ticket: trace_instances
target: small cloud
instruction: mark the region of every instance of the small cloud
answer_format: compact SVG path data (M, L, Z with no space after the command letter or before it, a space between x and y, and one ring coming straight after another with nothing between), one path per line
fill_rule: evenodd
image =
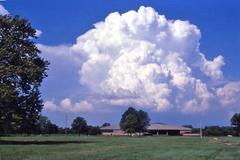
M0 4L0 15L5 15L10 13L3 7L4 6Z
M42 31L37 29L36 30L36 36L39 37L42 35Z
M49 101L45 101L44 104L44 109L49 110L53 112L58 111L58 108L54 101L54 99L53 99Z
M94 109L92 104L89 102L85 100L84 101L80 101L76 103L72 104L71 99L68 98L64 99L60 102L60 106L63 112L64 111L76 113L81 112L90 112L94 110L92 109Z
M92 104L85 100L84 101L80 101L76 103L75 104L73 107L73 111L82 112L90 112L94 110L92 109L94 109Z
M61 109L62 108L67 110L72 107L72 104L70 99L68 98L66 98L60 102Z
M53 112L59 111L60 112L70 112L74 113L85 112L90 112L94 111L94 109L93 105L89 102L85 100L76 102L77 103L72 103L70 98L66 98L62 100L59 105L55 104L54 100L46 101L44 104L44 108Z

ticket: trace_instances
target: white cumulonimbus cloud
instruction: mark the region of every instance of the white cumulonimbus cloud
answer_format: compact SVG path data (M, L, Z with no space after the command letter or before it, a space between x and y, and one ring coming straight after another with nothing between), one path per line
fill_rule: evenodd
M42 31L37 29L36 30L36 36L39 37L42 35Z
M123 105L134 104L157 111L164 111L172 108L176 108L185 113L190 113L206 111L209 107L209 103L214 100L219 96L223 97L221 104L228 104L229 100L228 95L224 94L225 90L231 90L231 86L226 85L222 88L209 87L206 81L217 82L223 80L223 73L221 69L224 64L224 58L220 55L209 61L199 49L201 34L200 30L194 25L187 21L175 20L169 20L163 15L158 14L153 8L141 6L138 11L129 11L123 14L117 12L109 14L104 21L97 23L93 29L78 37L76 43L71 46L62 46L68 52L57 54L59 56L71 56L79 66L80 84L88 87L92 93L100 95L99 97L107 97L97 99L93 102L96 106L99 103L104 103L112 105ZM77 104L72 105L69 98L61 103L62 107L69 108L73 111L78 109ZM57 49L53 47L39 45L40 49L44 52Z

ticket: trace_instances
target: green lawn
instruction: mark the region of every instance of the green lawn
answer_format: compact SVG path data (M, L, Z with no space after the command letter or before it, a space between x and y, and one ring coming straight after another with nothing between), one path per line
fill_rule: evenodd
M180 137L116 137L88 136L44 136L31 136L27 137L1 137L0 152L0 160L74 160L82 160L86 159L93 160L103 160L107 159L112 160L171 160L235 160L240 160L240 138L205 138L201 140L200 138ZM13 144L6 144L8 143L15 143Z

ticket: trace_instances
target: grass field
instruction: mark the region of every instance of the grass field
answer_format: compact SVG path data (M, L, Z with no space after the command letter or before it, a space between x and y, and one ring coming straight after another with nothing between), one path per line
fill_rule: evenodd
M116 137L88 136L36 136L18 137L0 137L0 160L83 160L87 159L92 160L162 160L234 160L240 160L240 138L205 138L201 140L200 138L180 137Z

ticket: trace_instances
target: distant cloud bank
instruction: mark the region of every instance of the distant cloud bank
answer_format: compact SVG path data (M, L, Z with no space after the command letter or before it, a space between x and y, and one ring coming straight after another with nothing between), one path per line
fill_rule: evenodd
M59 106L56 105L54 99L47 101L44 103L45 108L49 110L54 112L56 111L73 112L73 113L78 112L91 112L93 109L93 105L88 102L84 100L82 101L80 101L74 104L72 104L71 99L67 98L65 99L64 99L60 102Z
M159 112L173 109L183 113L197 113L207 111L212 104L216 106L233 106L239 104L240 90L240 82L226 82L224 75L221 69L225 65L224 58L221 54L212 60L207 59L204 53L199 50L201 33L196 26L187 21L177 20L169 20L163 15L158 14L153 8L141 6L138 11L129 11L123 14L116 12L109 14L104 21L97 23L93 29L78 37L75 44L69 46L65 45L55 46L47 46L39 44L39 49L45 54L50 54L56 57L65 57L65 60L75 64L79 66L79 77L81 85L86 86L95 97L90 100L84 100L74 103L68 98L64 99L57 105L52 101L45 101L45 108L55 112L61 108L61 111L78 112L93 112L96 105L103 104L116 106L125 105L135 105L147 108L154 111Z

